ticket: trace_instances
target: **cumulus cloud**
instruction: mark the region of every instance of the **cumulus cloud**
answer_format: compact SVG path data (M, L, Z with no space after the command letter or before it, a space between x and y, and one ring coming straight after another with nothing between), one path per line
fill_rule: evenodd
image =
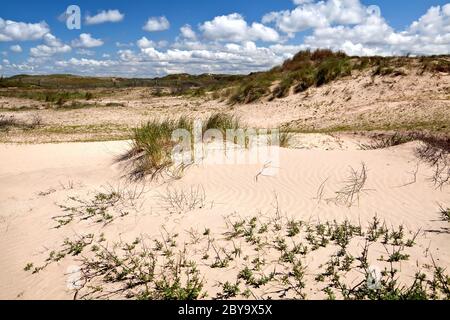
M297 5L305 4L306 3L310 3L314 1L315 0L293 0L293 3Z
M21 53L23 51L21 46L19 45L12 45L11 47L10 45L10 50L17 53Z
M280 37L277 31L260 23L255 22L250 25L244 20L243 16L237 13L233 13L233 14L215 17L212 21L207 21L200 26L200 29L203 33L203 35L206 39L218 41L230 41L234 42L251 41L255 41L260 40L268 42L276 42L280 40Z
M341 50L351 55L400 55L411 54L415 55L432 54L444 54L450 52L450 15L446 15L446 10L450 8L450 4L442 7L438 6L432 7L418 20L414 22L405 30L398 32L388 25L384 18L376 11L367 14L359 24L351 26L338 25L315 29L312 35L305 38L304 44L312 48L325 47L337 50Z
M197 37L195 32L189 24L187 24L180 28L180 31L183 38L189 39L191 40L195 40Z
M142 49L153 47L155 46L155 44L154 42L150 40L145 37L143 37L136 42L137 46Z
M100 24L108 22L114 23L122 21L124 18L124 14L123 14L118 10L108 10L106 11L104 10L93 16L87 16L85 20L85 21L87 25L91 25Z
M93 56L95 55L95 51L86 49L78 49L76 52L76 54L81 55L89 56Z
M30 57L49 57L55 54L59 54L66 53L70 52L72 48L68 45L64 43L53 35L49 33L46 33L43 38L44 44L42 44L30 49Z
M164 16L160 16L162 17L150 17L145 25L144 24L143 30L151 32L159 31L163 31L169 29L170 27L170 23L166 17Z
M120 65L127 65L131 71L135 66L140 72L147 72L147 77L150 74L157 75L166 73L185 72L194 74L205 73L248 73L253 71L264 70L270 67L274 64L281 63L282 59L275 54L270 49L257 46L253 41L247 41L239 44L235 43L223 43L225 44L214 43L200 45L196 47L193 42L187 42L179 43L176 48L173 46L166 50L160 50L150 46L149 47L141 45L139 53L131 50L119 50L119 56L121 61Z
M379 8L375 6L365 6L358 0L328 0L319 2L300 0L294 0L295 9L268 13L262 19L263 23L272 24L279 30L293 37L296 33L311 29L313 33L305 38L301 48L329 48L335 50L341 50L351 55L396 55L409 53L414 55L448 53L450 48L450 4L432 7L418 20L412 23L410 27L402 31L397 31L389 25L383 17Z
M5 41L18 41L37 40L42 38L46 34L51 31L45 22L35 23L31 23L17 22L0 18L0 42Z
M97 39L93 38L90 34L82 33L84 34L80 34L79 38L72 41L72 46L78 48L92 48L101 46L105 43L100 39Z
M305 1L298 0L293 2L299 6L291 11L288 10L276 12L272 12L265 15L262 20L263 23L274 23L277 28L282 31L288 33L294 33L303 31L310 28L315 28L326 27L335 24L359 24L363 19L367 12L367 8L362 5L359 0L330 0L317 2Z
M62 72L95 75L112 75L134 77L150 77L180 72L196 74L205 73L246 73L268 69L291 57L300 50L322 48L345 51L349 55L445 54L450 52L450 4L430 7L422 16L405 28L397 30L388 24L377 7L363 5L359 0L294 0L295 9L268 13L263 17L261 22L248 23L243 16L237 13L217 17L199 24L197 30L187 24L180 28L180 34L171 44L164 40L154 41L146 36L129 43L117 43L118 51L114 54L104 54L100 60L77 56L60 60L55 63L49 57L55 54L70 52L71 47L55 37L49 31L43 34L29 32L23 39L42 39L42 44L30 50L30 58L21 64L2 64L6 74L17 72ZM98 52L88 49L103 45L103 40L94 38L89 34L83 34L72 42L77 54L90 55ZM160 31L170 27L169 21L164 17L151 17L143 29L149 31ZM9 27L5 27L4 20L0 20L0 41L21 38ZM307 34L301 34L301 42L295 34L306 30ZM18 29L27 29L21 25Z
M116 42L115 45L120 48L127 47L133 47L134 45L135 44L131 42L127 43Z
M77 66L88 67L108 67L116 64L116 62L109 60L99 60L83 58L79 59L75 58L71 58L70 60L66 61L57 61L55 65L65 67L70 66L74 66L79 67Z

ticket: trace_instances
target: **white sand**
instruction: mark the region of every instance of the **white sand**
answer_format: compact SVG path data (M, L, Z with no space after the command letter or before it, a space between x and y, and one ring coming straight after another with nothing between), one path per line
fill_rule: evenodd
M51 217L62 213L57 204L65 204L68 196L86 196L108 184L118 185L123 171L113 160L127 146L127 142L53 144L33 145L0 144L0 271L0 299L69 299L73 296L66 286L66 269L75 262L70 257L52 265L40 273L33 275L22 270L28 262L43 261L51 250L55 250L65 237L70 237L83 231L96 233L105 232L110 239L133 239L141 234L158 235L163 225L170 230L177 230L181 233L192 228L202 230L206 227L219 231L223 224L223 216L235 213L242 216L252 216L260 212L268 214L273 211L276 203L285 214L304 220L322 221L347 219L364 224L376 215L391 225L404 224L407 229L413 231L422 230L416 256L405 263L404 268L414 268L416 259L422 259L422 255L428 247L442 267L450 266L450 236L447 223L439 220L439 204L450 205L449 187L437 191L428 179L432 172L423 164L419 165L416 182L411 184L417 163L413 153L416 142L383 150L361 151L347 146L355 145L345 140L341 149L334 144L322 144L326 139L304 136L298 139L310 148L313 144L310 139L321 141L321 147L310 149L281 149L280 173L273 177L263 176L255 177L261 170L261 165L202 165L189 168L182 179L161 185L155 183L148 185L139 210L105 227L87 223L79 226L75 223L56 230ZM333 197L348 175L350 166L358 170L363 161L368 169L367 192L361 195L359 203L350 208L315 199L319 186L327 179L324 190L324 199ZM167 188L182 189L200 185L205 191L208 205L204 208L181 214L170 214L161 204L158 195L166 193Z

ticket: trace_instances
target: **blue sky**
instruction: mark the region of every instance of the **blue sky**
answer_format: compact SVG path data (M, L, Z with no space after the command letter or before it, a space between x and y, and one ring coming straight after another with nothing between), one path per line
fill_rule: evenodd
M445 54L450 52L450 1L434 0L260 0L237 1L200 0L190 1L173 0L133 1L16 1L2 2L0 13L0 74L74 73L83 75L154 76L180 72L201 73L208 72L243 73L270 68L302 49L325 47L346 52L352 55ZM78 5L81 10L81 30L69 30L62 15L70 4Z

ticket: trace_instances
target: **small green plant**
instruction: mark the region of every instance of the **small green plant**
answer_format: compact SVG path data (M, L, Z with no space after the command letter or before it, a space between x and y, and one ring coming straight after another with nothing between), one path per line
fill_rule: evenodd
M99 192L94 195L93 199L87 200L82 200L76 197L69 197L69 200L77 204L73 206L61 205L59 206L66 214L51 217L57 224L55 228L60 228L72 222L76 218L81 221L92 220L96 223L102 223L106 225L110 223L118 217L123 217L129 214L124 205L125 199L125 195L118 191L110 189L103 192ZM130 202L130 207L133 205Z
M228 281L223 284L222 285L222 293L219 293L218 296L219 299L228 299L236 297L240 292L239 283L240 282L237 282L233 284Z
M448 208L440 207L440 211L441 217L444 221L450 222L450 208Z
M27 263L25 267L24 266L24 271L29 271L33 268L34 264L32 263Z

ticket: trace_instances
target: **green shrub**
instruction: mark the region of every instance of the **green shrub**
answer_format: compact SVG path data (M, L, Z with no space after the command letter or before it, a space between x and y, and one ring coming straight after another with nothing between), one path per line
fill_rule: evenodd
M348 60L344 60L335 58L331 58L326 60L320 64L317 71L315 80L316 86L321 86L330 82L338 78L338 77L347 76L351 74L351 66Z
M268 94L270 90L271 81L267 80L257 80L251 82L247 84L244 84L237 88L236 92L230 97L229 102L232 104L239 103L243 103L248 104L256 101L262 97Z
M294 82L294 77L291 75L286 75L282 80L274 90L273 89L272 96L274 98L281 98L286 97L289 93L290 89L292 86Z

